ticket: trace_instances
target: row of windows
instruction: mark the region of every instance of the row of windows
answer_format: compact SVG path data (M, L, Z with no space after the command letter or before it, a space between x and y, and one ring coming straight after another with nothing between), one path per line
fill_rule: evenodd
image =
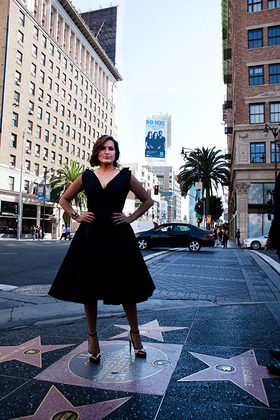
M73 155L78 157L87 162L89 161L90 157L90 153L85 153L84 149L82 151L77 146L77 150L75 155L75 145L72 153ZM52 151L51 154L51 163L56 163L61 166L63 162L63 157L61 154L57 154L57 163L56 161L56 152ZM11 154L10 153L9 160L9 164L11 168L15 168L16 166L16 156ZM38 163L34 163L34 173L36 176L40 176L40 164ZM30 173L31 169L31 161L29 160L25 160L25 171ZM48 150L44 148L45 157L44 155L44 160L48 160ZM64 162L67 166L69 163L69 159L66 155L64 158ZM42 170L42 174L43 176L46 170L47 170L47 166L41 166Z
M260 66L255 66L249 67L249 84L250 86L255 85L260 85L264 84L264 65L258 65ZM268 66L269 70L269 84L271 84L280 83L280 64L271 64Z
M87 72L92 79L94 77L96 85L108 96L109 92L109 78L103 70L93 58L86 50L82 45L82 51L83 51L80 65L84 64L83 65L84 70L88 70ZM85 85L85 89L90 91L91 95L93 91L93 86L89 84L85 77L81 73L79 78L79 71L74 68L73 64L64 57L58 49L56 52L56 58L58 62L62 64L65 69L69 69L70 73L73 74L76 80L80 80L81 85ZM25 15L21 10L19 13L19 24L24 27L25 25ZM47 49L47 37L43 34L41 34L41 44L43 48ZM24 42L24 34L22 30L18 30L18 40L22 45ZM54 45L50 41L49 46L49 52L51 56L55 56L55 49ZM37 41L39 38L39 32L38 27L34 26L33 32L33 36ZM38 54L38 48L34 43L32 49L32 53L36 58ZM46 55L41 51L41 62L45 67L46 63ZM80 40L76 39L76 46L78 51L82 44ZM71 50L75 50L74 45L69 51L71 56ZM113 84L111 84L111 94L113 91ZM53 63L50 59L50 64L53 68ZM75 57L76 60L79 57ZM52 27L51 30L52 33Z
M263 47L264 44L263 39L263 28L259 28L259 29L248 30L248 48L251 49ZM271 46L280 45L280 26L271 26L273 27L268 27L268 46Z
M249 114L250 114L249 118L250 124L263 124L265 121L265 104L263 103L259 103L257 104L250 104L249 107ZM271 123L279 123L280 121L280 102L274 102L269 104L269 113L270 119L269 119Z
M263 10L263 8L266 2L265 2L262 0L248 0L248 11L249 13L253 12L257 12ZM280 0L267 0L267 9L271 9L280 7Z
M250 162L253 163L266 163L266 150L265 152L266 144L264 143L251 143L250 146ZM275 144L271 142L271 151L270 149L271 157L271 162L274 163L275 161ZM280 162L280 152L277 148L276 159L277 157L277 162Z

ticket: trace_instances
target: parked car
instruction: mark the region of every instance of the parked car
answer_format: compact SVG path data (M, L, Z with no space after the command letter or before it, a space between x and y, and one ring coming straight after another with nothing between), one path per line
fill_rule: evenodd
M154 247L188 247L190 251L195 252L199 251L201 247L209 247L214 246L214 239L211 231L202 229L190 224L182 223L167 223L146 231L136 233L135 235L138 241L138 245L141 250L143 250Z
M261 248L264 248L268 237L268 234L265 234L265 235L257 237L249 238L244 239L243 244L242 242L243 247L250 248L257 250Z

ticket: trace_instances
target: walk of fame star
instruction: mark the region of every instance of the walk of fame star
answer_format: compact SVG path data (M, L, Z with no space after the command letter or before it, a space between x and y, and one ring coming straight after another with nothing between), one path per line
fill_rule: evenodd
M237 356L227 359L198 353L188 352L192 355L207 364L210 367L183 378L177 382L204 381L224 381L229 380L259 400L266 405L269 406L262 379L267 378L276 378L279 377L270 373L265 366L259 366L253 349Z
M20 417L10 420L34 420L51 419L58 420L71 418L72 419L89 419L100 420L118 408L132 397L128 397L105 401L89 405L75 407L58 391L56 387L52 385L52 386L34 414L30 416Z
M42 360L41 355L44 353L60 349L71 346L74 344L62 345L41 345L41 340L40 336L37 337L32 339L17 346L0 346L0 363L15 360L38 367L42 368Z
M163 335L162 337L162 332L174 331L177 330L185 329L188 327L175 327L159 326L158 320L154 320L145 324L139 325L139 329L140 335L142 335L153 339L159 341L164 342ZM110 338L111 339L127 338L128 335L127 331L131 330L129 325L120 325L114 324L114 326L127 330L123 333L121 333L115 336Z

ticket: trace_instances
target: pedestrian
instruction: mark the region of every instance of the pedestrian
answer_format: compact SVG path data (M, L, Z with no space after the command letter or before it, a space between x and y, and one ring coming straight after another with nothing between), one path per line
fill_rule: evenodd
M69 225L66 229L66 234L65 239L67 239L68 238L71 242L71 234L70 227Z
M240 238L240 230L241 229L237 228L235 235L238 247L241 247Z
M36 238L39 242L40 238L40 230L39 226L36 226Z
M280 171L276 179L274 191L274 217L269 231L268 238L265 245L265 250L271 249L275 249L277 254L280 260ZM266 365L269 371L274 374L280 375L280 362L275 362L277 363L273 363ZM274 349L270 349L270 354L277 359L280 360L280 348L276 348ZM280 151L280 134L278 131L278 135L275 139L277 147Z
M136 303L147 300L151 296L155 288L154 284L143 259L130 223L142 215L153 205L153 201L148 193L131 173L128 168L118 169L119 149L118 143L111 136L103 135L95 142L90 161L91 166L98 169L87 170L75 180L60 199L60 203L64 210L71 215L74 220L80 223L64 260L48 293L58 299L82 303L84 304L89 333L89 345L88 349L90 361L94 363L100 363L100 349L96 331L97 311L97 300L103 300L105 304L122 304L126 314L130 328L128 335L130 351L133 346L136 357L146 358L146 351L142 345L138 327ZM78 193L84 190L87 197L88 211L80 215L73 210L71 203ZM130 189L142 203L130 216L125 216L122 210Z
M223 235L223 244L224 248L227 248L228 238L229 240L228 232L227 228L226 230L225 228Z
M32 239L35 240L36 238L36 226L34 225L32 225L31 229Z
M218 246L218 231L217 226L215 226L213 232L214 241L216 246Z
M218 233L219 241L220 245L222 245L223 239L223 231L221 228Z
M63 237L65 241L66 239L66 228L64 224L62 226L62 231L60 239L61 241Z

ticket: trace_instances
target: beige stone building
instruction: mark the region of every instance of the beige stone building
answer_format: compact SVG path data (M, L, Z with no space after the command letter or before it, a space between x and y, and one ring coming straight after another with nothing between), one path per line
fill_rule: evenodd
M268 232L270 225L269 215L271 211L268 204L274 189L275 173L275 157L279 170L280 153L275 151L274 137L273 132L269 129L267 137L263 134L266 122L276 132L280 120L280 1L260 0L222 0L222 6L223 16L224 80L227 85L227 98L224 104L224 111L225 131L227 135L228 151L231 162L231 182L229 194L229 216L231 235L232 239L238 226L241 231L241 239L248 237L258 236Z
M16 233L17 227L17 214L19 206L20 179L22 174L23 207L22 230L23 234L28 234L32 225L42 225L43 204L37 199L38 187L48 180L51 168L56 171L65 163L75 160L87 167L93 144L100 135L105 133L115 136L115 94L116 82L122 80L119 72L70 2L66 0L0 0L0 27L1 31L0 44L0 178L0 234ZM61 220L61 211L45 201L45 231L49 236L58 237Z

